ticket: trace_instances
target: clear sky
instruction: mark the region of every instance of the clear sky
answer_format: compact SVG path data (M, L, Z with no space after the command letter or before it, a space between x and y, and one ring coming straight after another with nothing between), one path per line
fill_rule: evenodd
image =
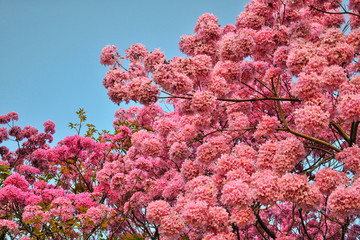
M143 43L150 51L159 48L163 51L168 59L181 54L178 48L178 43L182 34L193 34L193 28L198 17L204 13L213 13L218 17L220 25L234 24L237 16L241 12L248 1L230 0L223 1L215 0L186 0L178 1L164 0L160 1L138 0L103 0L59 0L0 0L0 115L13 111L17 112L20 118L19 125L23 127L29 124L43 131L42 123L49 119L55 122L57 132L54 137L56 142L68 135L76 134L68 128L68 121L76 122L76 112L80 107L84 108L88 116L88 122L94 124L99 129L111 130L114 112L120 107L127 108L125 104L118 106L112 103L107 97L106 90L102 85L102 80L108 68L99 64L99 56L103 47L107 45L116 45L121 53L132 44Z

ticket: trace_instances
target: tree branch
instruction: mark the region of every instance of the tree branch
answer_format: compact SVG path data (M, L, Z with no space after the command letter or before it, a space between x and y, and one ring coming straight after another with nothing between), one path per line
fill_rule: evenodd
M350 145L350 138L346 133L341 127L339 124L333 121L331 121L330 124L330 126L332 126L336 129L340 136L341 135Z
M276 234L270 230L262 220L258 213L254 212L255 215L258 223L259 223L262 228L271 238L276 239Z
M312 239L309 235L308 233L305 225L304 222L302 215L302 209L299 209L299 213L301 221L301 224L303 228L305 233L309 240L313 240Z
M352 122L350 136L350 140L349 144L350 148L355 142L356 144L356 139L359 123L359 121L354 122L356 121Z

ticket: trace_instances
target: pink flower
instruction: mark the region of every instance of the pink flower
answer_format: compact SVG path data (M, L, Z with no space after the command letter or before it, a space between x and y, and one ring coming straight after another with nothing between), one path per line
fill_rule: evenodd
M105 205L100 205L96 207L92 207L87 210L84 216L84 217L87 221L91 221L92 224L96 226L97 225L105 220L107 216L110 211L109 207Z
M236 237L234 233L229 231L225 232L227 233L220 233L216 234L210 233L205 235L203 239L204 240L231 240L236 239Z
M0 225L1 227L5 227L13 231L17 230L19 226L17 223L12 220L0 219Z
M302 70L303 68L308 62L311 56L311 55L308 50L304 48L301 49L297 48L292 48L289 53L287 61L287 64L286 64L289 69L294 75L298 75Z
M139 102L145 105L152 103L157 101L157 95L159 95L159 91L157 85L152 85L150 79L146 77L139 77L132 79L132 80L128 85L129 90L128 94L129 98L136 102Z
M33 224L36 226L40 226L46 222L47 222L48 218L48 217L45 213L40 206L36 205L29 205L24 208L24 212L22 216L22 220L27 223Z
M203 144L197 149L197 160L202 163L209 164L217 160L222 154L229 153L230 150L228 145L226 144L226 140L222 137L218 137L210 140L210 141Z
M209 113L209 114L214 110L216 102L216 98L215 97L211 92L205 91L196 91L194 95L192 101L192 109L197 112L200 113Z
M275 41L275 33L274 29L266 27L263 27L261 30L257 31L254 37L254 42L255 40L256 45L255 49L256 53L262 56L266 56L268 54L272 54L274 51L276 42Z
M208 221L207 228L212 232L221 232L225 231L229 224L229 215L225 208L221 207L210 207L208 213L209 216Z
M231 216L230 221L236 223L237 226L241 229L245 229L246 227L251 225L255 223L256 222L256 218L251 209L247 208L242 210L235 209L231 212Z
M324 112L320 107L321 106L313 105L307 105L302 108L297 109L294 113L296 128L306 134L312 135L321 133L322 132L328 128L330 115L328 112Z
M328 61L327 61L326 57L322 56L312 56L314 57L310 58L307 64L303 69L303 72L308 74L315 73L319 75L320 75L324 72L325 73L324 69L329 65Z
M0 189L0 202L2 203L11 202L18 203L22 204L25 199L25 195L23 191L19 188L13 185L8 185Z
M114 46L107 45L107 46L103 48L101 54L100 59L100 63L104 65L113 65L119 58L116 54L117 48L118 47Z
M339 103L337 107L339 112L344 119L350 122L355 121L359 121L360 119L360 94L348 94L344 95L340 98Z
M163 145L158 139L154 138L148 138L143 141L140 149L143 154L154 157L159 156L161 152L163 149Z
M206 40L218 40L222 31L221 32L221 28L219 25L217 17L212 14L206 13L199 17L195 26L194 30L198 36L198 37L203 39Z
M210 177L202 175L199 176L195 178L190 181L187 182L186 187L186 192L191 194L197 187L208 186L210 189L215 188L215 184L213 179Z
M194 202L195 201L190 201L185 205L183 210L182 213L182 217L185 223L188 224L193 227L200 227L206 224L208 219L208 204L202 201L198 201Z
M221 201L225 204L230 206L235 207L243 208L249 206L251 203L253 198L253 194L248 185L249 184L247 184L240 180L235 180L229 182L225 184L222 190L222 192Z
M272 204L278 200L279 192L280 194L280 189L278 185L278 178L275 173L269 170L264 170L266 171L257 172L252 175L250 183L251 187L254 189L256 198L264 205Z
M170 159L177 162L179 161L183 161L190 155L190 151L186 144L183 142L176 142L172 144L169 151Z
M239 63L227 60L225 61L218 61L214 67L212 71L212 76L215 77L219 77L223 78L229 83L235 83L240 81L240 74L241 68L239 68Z
M2 143L4 141L8 140L9 138L8 132L6 128L5 127L1 127L0 130L0 143Z
M310 186L308 182L308 180L306 176L302 175L287 173L278 180L278 185L281 192L280 193L279 200L282 201L298 202L309 190Z
M55 134L56 130L55 132L55 123L49 120L47 121L42 125L44 126L44 130L46 133Z
M249 33L243 31L239 31L237 34L232 32L227 33L225 36L223 36L220 42L220 50L219 48L221 60L224 60L239 61L251 54L255 46L255 43L253 37L248 34Z
M31 240L31 238L27 236L22 236L22 237L18 239L20 240Z
M171 209L169 203L165 202L167 201L158 200L153 202L152 202L147 206L146 211L146 218L151 222L152 222L156 224L160 224L162 219L163 218L171 213Z
M73 218L73 214L74 208L69 198L65 197L56 197L51 203L52 208L49 211L50 216L54 218L58 218L62 220L60 221L66 221Z
M248 118L244 113L240 112L235 112L228 115L229 130L230 129L234 131L240 131L239 134L248 129L250 125L250 123Z
M168 64L158 64L152 76L155 83L159 84L164 90L172 92L176 94L185 94L189 92L192 88L193 87L193 83L191 79L187 76L185 74L174 71L170 65Z
M147 57L149 53L145 46L141 44L137 43L132 45L126 50L125 51L125 57L129 59L131 62L140 61L138 60L142 61L145 57Z
M359 12L360 8L360 1L358 0L350 0L349 3L348 7L351 9L356 10L358 10Z
M261 120L257 126L257 128L254 134L254 137L264 137L268 136L274 132L276 127L280 126L280 122L277 117L272 117L267 115L263 115L261 119Z
M156 49L153 51L144 58L143 63L144 61L145 70L148 72L153 72L158 64L164 63L166 59L165 58L165 54L158 49Z
M324 33L320 35L320 38L321 44L324 44L335 47L338 43L344 43L345 41L345 36L343 32L340 29L336 28L328 28Z
M175 175L174 175L170 181L168 181L167 185L164 189L162 194L165 199L170 199L168 200L176 199L176 198L180 193L184 191L185 187L185 184L180 174L178 173Z
M329 195L331 192L335 190L335 188L341 184L344 184L348 182L348 179L345 173L334 170L326 167L327 168L320 169L316 174L315 179L315 183L316 185L323 194Z
M184 228L184 224L180 218L177 214L172 213L172 214L167 215L162 218L161 221L159 229L159 233L163 236L168 239L176 239L180 234Z
M338 65L349 64L354 58L354 48L348 44L346 43L340 43L336 45L336 46L329 49L329 54L327 55L327 59L330 64Z
M345 148L343 151L337 154L336 153L336 158L345 163L344 168L346 169L344 170L349 170L356 174L358 174L358 173L360 169L360 149L357 145L353 145L355 146Z
M354 49L357 54L360 50L360 38L359 33L360 35L360 29L356 28L353 28L350 33L346 36L346 42L351 45Z
M247 83L251 82L254 78L255 74L255 66L253 62L246 61L242 61L242 62L239 67L240 72L239 73L239 77L241 81L242 82Z
M259 151L259 157L257 158L256 165L258 169L272 169L273 159L277 149L277 145L276 142L273 142L268 140L263 144L260 146Z
M197 201L201 201L205 202L210 206L212 206L216 204L217 200L217 196L218 192L214 185L210 183L205 185L195 187L191 192L191 196L192 200Z
M0 124L5 124L9 123L11 119L6 115L0 115Z
M17 187L23 191L27 191L29 187L29 184L24 177L19 175L21 174L15 173L6 178L6 179L3 183L4 186L13 185Z
M301 141L294 137L290 137L286 139L279 142L276 152L272 161L273 161L272 169L275 171L279 173L284 173L293 169L293 168L305 155L305 150L303 145Z
M213 92L215 95L216 96L221 98L222 97L226 97L231 91L228 86L225 78L218 76L214 76L210 78L208 82L209 83L208 90Z
M254 162L251 158L232 155L223 154L218 160L217 165L217 173L224 175L230 171L239 169L243 169L247 174L251 174L254 170L253 165L254 167Z
M305 99L310 98L316 95L320 90L320 84L322 81L322 77L314 73L306 74L302 72L302 73L299 74L298 79L300 79L296 82L292 82L292 93L296 96L301 99Z
M253 12L249 11L245 11L238 15L238 16L236 20L236 25L237 29L246 28L259 29L263 26L265 22L265 18Z
M7 114L8 119L15 120L13 121L18 121L19 118L17 113L15 112L11 112Z
M360 208L360 200L358 192L356 188L354 187L350 187L338 186L330 195L328 201L328 207L333 214L339 215L343 217L350 216L355 214L359 214Z
M199 164L196 162L189 160L187 160L183 162L181 169L181 173L185 179L190 180L196 177L200 174L201 170Z

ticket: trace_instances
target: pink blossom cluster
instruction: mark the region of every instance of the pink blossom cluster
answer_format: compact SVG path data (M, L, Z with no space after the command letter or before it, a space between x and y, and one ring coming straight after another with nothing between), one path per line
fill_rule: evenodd
M117 52L117 47L115 46L106 45L108 46L104 47L101 53L100 59L100 63L104 65L110 65L110 66L115 64L115 63L119 58L119 57L116 52Z

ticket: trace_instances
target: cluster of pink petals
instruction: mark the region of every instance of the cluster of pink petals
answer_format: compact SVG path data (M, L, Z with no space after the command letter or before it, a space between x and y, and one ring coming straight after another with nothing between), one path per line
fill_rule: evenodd
M341 162L345 163L344 168L347 170L349 170L356 174L358 174L360 169L360 148L356 145L351 147L346 148L341 152L336 155L336 158L340 160Z
M229 182L225 184L222 190L222 194L221 201L225 204L231 206L237 206L242 208L250 205L252 201L253 197L253 195L248 184L247 184L240 180L235 180Z
M328 112L324 112L321 108L320 106L312 105L307 105L302 108L297 109L294 113L295 121L297 129L300 131L310 135L316 135L321 132L325 130L326 130L327 126L328 128L330 115Z
M226 140L222 137L218 137L212 139L208 142L200 146L197 150L197 160L200 162L207 164L211 163L217 160L221 155L229 152L229 147L226 143Z
M120 58L116 55L117 49L117 47L115 46L106 45L108 46L104 47L101 53L100 59L100 63L104 65L110 65L110 66L115 64L115 62Z
M355 186L348 187L340 186L333 191L329 197L328 202L328 204L329 208L334 215L339 215L344 217L359 214L360 209L360 205L359 203L360 201L358 193L358 188Z
M255 45L254 39L245 31L239 31L239 33L233 33L231 32L222 37L219 50L221 59L224 60L239 61L246 57L250 54L253 49Z
M143 59L148 56L149 52L148 51L144 45L137 43L139 44L134 44L130 46L126 51L125 49L125 57L131 61L132 62L139 61Z
M254 134L254 137L264 137L268 136L274 132L276 127L277 128L280 124L280 121L275 117L267 116L269 115L266 115L262 116L261 120L257 126L257 129Z
M5 227L10 230L14 231L18 229L19 225L15 222L12 220L0 219L0 225L1 227Z
M10 122L11 120L16 121L19 119L18 114L15 112L11 112L5 115L0 115L0 124L5 124Z
M249 226L250 226L256 222L256 218L252 210L248 208L246 209L240 209L242 210L234 209L232 212L232 213L230 221L236 223L239 228L243 229Z
M199 91L195 93L192 100L192 108L195 112L202 113L211 113L215 107L216 100L214 95L210 92L203 91Z
M348 183L348 179L345 173L334 170L326 167L327 168L320 169L316 174L315 179L315 183L316 185L322 193L328 195L335 190L336 187L342 185L340 184L344 184Z
M219 39L220 36L222 31L221 32L221 28L219 25L217 17L215 15L206 13L199 17L196 24L194 28L195 33L197 34L199 38L207 39L211 40L215 40Z
M360 115L360 94L347 94L343 96L342 96L339 102L338 109L339 112L344 119L351 122L360 120L359 113Z

